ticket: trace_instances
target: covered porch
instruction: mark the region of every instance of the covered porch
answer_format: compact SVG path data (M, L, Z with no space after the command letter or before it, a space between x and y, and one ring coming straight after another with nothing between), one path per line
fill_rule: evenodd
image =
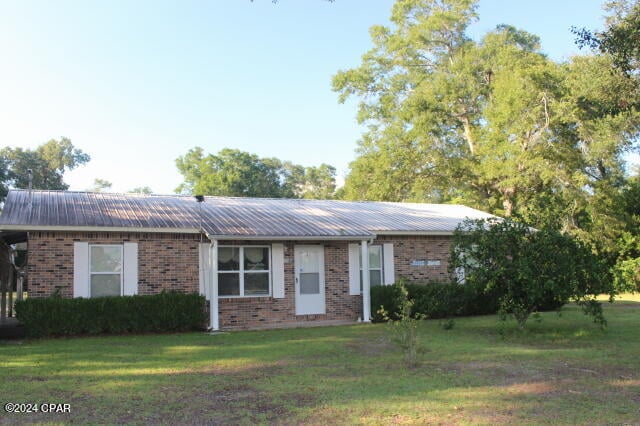
M2 232L0 235L0 338L24 337L24 331L15 317L15 302L26 297L26 278L27 256L26 248L27 236L27 232Z
M318 237L301 238L281 237L258 238L241 241L227 237L207 235L209 242L200 243L200 291L208 300L211 330L252 329L311 326L311 323L326 324L337 322L344 323L369 322L371 317L370 308L370 285L369 274L360 272L368 269L370 239L355 239L351 237L324 238ZM263 288L256 287L257 277L263 277Z

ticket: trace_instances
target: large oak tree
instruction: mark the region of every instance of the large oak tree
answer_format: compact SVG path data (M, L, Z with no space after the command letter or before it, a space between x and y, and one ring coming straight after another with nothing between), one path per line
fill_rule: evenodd
M345 197L383 200L458 201L507 216L523 216L535 223L554 221L565 230L585 228L592 222L592 200L619 186L623 171L622 155L632 148L639 120L637 112L611 113L619 110L618 92L635 97L624 74L613 70L610 58L595 55L576 57L565 63L554 62L542 52L538 37L508 25L501 25L476 42L465 31L477 19L476 2L469 0L398 0L392 8L391 27L373 26L370 31L374 48L363 55L361 66L338 72L332 80L342 102L351 97L360 98L358 120L369 128L358 144L358 157L351 165L344 189Z

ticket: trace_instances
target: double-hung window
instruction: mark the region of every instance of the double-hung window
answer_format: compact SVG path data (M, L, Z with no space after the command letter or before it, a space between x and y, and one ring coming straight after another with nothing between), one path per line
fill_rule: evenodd
M123 285L123 245L90 245L90 260L89 264L90 282L90 297L113 296L118 296L122 295Z
M218 293L220 297L270 296L270 248L266 246L220 246L218 250Z
M369 267L370 287L378 286L382 285L383 281L383 269L382 246L378 245L368 245L369 263ZM362 273L363 275L362 266L362 257L360 251L360 289L362 292Z

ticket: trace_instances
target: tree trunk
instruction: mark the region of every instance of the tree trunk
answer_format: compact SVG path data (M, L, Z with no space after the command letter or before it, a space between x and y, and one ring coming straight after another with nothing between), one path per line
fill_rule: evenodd
M513 199L516 189L513 187L502 190L503 200L503 205L504 213L505 217L511 217L513 213L515 206Z
M471 124L468 117L464 115L461 118L463 124L464 132L464 136L468 144L470 151L470 152L473 156L475 153L475 146L473 138L471 132Z

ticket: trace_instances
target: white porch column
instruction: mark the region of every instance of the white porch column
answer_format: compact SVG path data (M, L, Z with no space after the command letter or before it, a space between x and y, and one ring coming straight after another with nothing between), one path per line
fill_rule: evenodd
M218 290L218 241L214 239L211 241L210 248L210 267L208 273L211 274L209 280L211 288L209 293L210 297L210 326L211 330L215 331L219 330L219 306L218 299L219 301Z
M23 270L18 273L18 277L16 285L17 287L17 295L16 300L20 301L23 300L24 287L23 282L24 284L24 276L25 274Z
M363 322L370 322L371 318L370 305L370 283L369 262L368 245L367 240L361 240L362 276L362 290L363 312Z

